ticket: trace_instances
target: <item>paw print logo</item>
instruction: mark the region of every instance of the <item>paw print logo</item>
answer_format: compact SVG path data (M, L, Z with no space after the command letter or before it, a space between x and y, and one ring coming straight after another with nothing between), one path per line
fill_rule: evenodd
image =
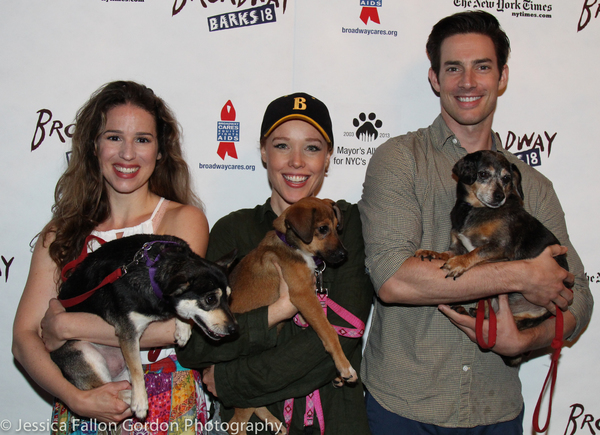
M366 142L370 142L377 139L379 135L378 130L383 125L382 121L378 119L375 113L370 113L368 116L368 122L365 113L360 113L359 117L353 119L353 125L358 128L356 131L356 137L360 140Z

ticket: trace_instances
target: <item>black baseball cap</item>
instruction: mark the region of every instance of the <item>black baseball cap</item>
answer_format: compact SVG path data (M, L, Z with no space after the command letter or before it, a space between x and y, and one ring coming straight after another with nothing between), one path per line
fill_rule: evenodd
M285 122L291 120L302 120L307 122L314 126L323 136L329 145L333 147L333 139L332 122L327 108L325 104L316 98L306 93L301 92L287 95L276 99L269 104L264 115L261 128L261 138L265 138L270 134L280 125Z

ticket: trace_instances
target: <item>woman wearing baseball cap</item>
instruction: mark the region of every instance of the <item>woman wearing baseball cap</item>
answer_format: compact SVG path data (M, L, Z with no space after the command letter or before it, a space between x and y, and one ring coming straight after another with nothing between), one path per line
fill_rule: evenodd
M314 330L298 326L289 320L297 311L284 295L275 304L236 316L240 325L240 337L232 342L213 346L199 334L195 334L186 348L178 352L179 359L184 366L204 369L203 379L208 389L220 400L222 422L228 422L233 414L233 408L252 408L264 406L294 434L304 434L307 426L311 426L315 434L366 435L369 431L361 384L336 388L332 382L337 376L335 365ZM305 197L317 195L325 178L333 151L333 129L328 109L321 101L305 93L297 93L277 98L268 105L263 118L260 141L261 158L272 190L270 198L263 204L251 209L238 210L220 219L214 226L210 234L207 258L214 260L237 248L239 259L256 247L268 231L272 230L272 223L287 207ZM349 254L347 260L339 267L328 266L322 274L324 287L328 288L329 298L366 323L374 291L364 268L364 249L359 212L356 206L340 199L337 204L343 214L343 230L340 237ZM339 336L342 347L353 368L359 372L362 346L361 339ZM328 319L332 324L352 329L352 325L328 309ZM252 416L253 430L260 427L258 417ZM283 327L279 333L272 326L283 321ZM272 432L248 431L253 433L268 434Z

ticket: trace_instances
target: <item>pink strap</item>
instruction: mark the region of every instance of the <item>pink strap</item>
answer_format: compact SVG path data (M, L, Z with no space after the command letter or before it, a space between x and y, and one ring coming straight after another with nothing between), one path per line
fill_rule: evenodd
M356 316L328 297L327 294L317 294L320 302L324 309L325 313L327 313L327 307L331 308L333 312L339 315L343 319L352 325L355 328L350 328L332 325L338 334L338 335L350 338L360 338L364 334L365 328L365 324ZM299 315L295 315L294 320L295 324L301 327L309 327L308 323L302 321Z
M286 426L287 430L287 433L290 433L291 421L293 412L293 408L294 400L292 397L291 399L287 399L284 403L284 409L283 413L284 417L284 422Z
M327 315L327 307L329 307L344 320L351 324L354 328L343 327L332 325L336 331L338 335L350 338L359 338L363 336L365 329L365 324L356 316L329 298L327 293L317 293L320 302ZM304 423L305 427L313 425L315 412L319 423L320 431L321 435L324 435L324 431L325 425L319 390L318 389L306 396L306 409L304 417ZM284 407L284 421L289 434L293 411L294 398L285 400ZM308 323L302 321L297 314L293 320L299 327L309 327Z
M314 422L314 416L316 415L319 422L320 431L321 435L324 435L325 424L319 390L318 389L306 396L306 409L304 417L304 426L307 427L313 426ZM287 399L284 404L284 420L288 433L290 433L293 410L294 398L290 399Z

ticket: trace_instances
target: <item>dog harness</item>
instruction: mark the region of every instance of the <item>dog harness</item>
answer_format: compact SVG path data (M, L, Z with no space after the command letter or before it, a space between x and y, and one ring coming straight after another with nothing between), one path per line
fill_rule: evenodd
M533 428L538 433L545 432L549 425L552 409L553 395L557 377L558 361L560 356L563 343L563 332L564 322L562 312L558 307L556 311L555 333L555 337L550 345L553 350L551 357L551 364L547 376L545 380L533 414ZM496 343L497 326L496 315L491 305L491 301L487 299L489 310L489 324L488 341L486 344L483 334L483 325L485 314L485 300L479 300L476 315L476 336L478 345L483 349L491 349ZM544 394L547 389L550 380L550 389L546 423L543 428L540 428L539 420L541 404Z
M326 267L324 262L321 259L319 267L315 270L316 284L316 294L326 315L328 307L354 327L350 328L332 325L336 331L338 335L350 338L360 338L364 334L365 324L357 317L328 297L328 289L323 287L323 281L322 274ZM304 418L305 433L310 434L312 430L316 413L319 424L321 435L324 434L325 425L319 390L317 389L306 397L306 408ZM289 434L292 419L294 398L285 400L284 407L284 420ZM298 313L294 318L295 324L304 328L310 326L302 320Z

